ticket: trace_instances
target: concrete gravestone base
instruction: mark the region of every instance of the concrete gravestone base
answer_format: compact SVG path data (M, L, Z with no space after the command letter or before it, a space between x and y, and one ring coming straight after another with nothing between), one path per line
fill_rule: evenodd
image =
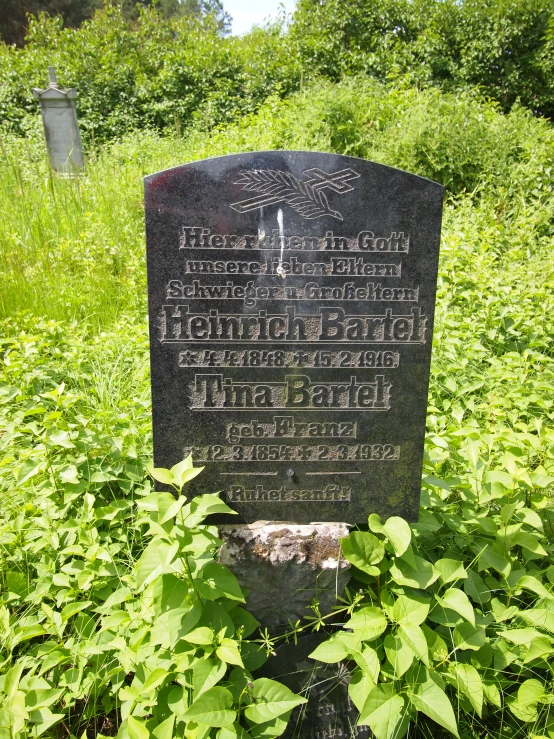
M346 523L317 523L305 525L259 521L255 523L219 526L220 535L224 543L219 556L220 561L232 570L243 587L249 590L246 607L273 636L285 632L290 621L294 623L310 614L310 605L316 598L322 615L330 613L337 596L343 592L349 578L349 563L341 556L339 539L349 534ZM275 654L257 674L281 681L293 690L308 698L308 703L293 711L284 739L345 739L351 737L364 739L370 735L367 727L355 727L358 713L348 697L349 672L342 664L328 665L311 660L308 656L328 635L321 632L298 637L298 644L280 642Z
M225 543L220 552L220 561L232 570L243 587L249 590L247 607L263 626L276 633L282 633L290 621L294 623L310 614L309 605L317 598L322 615L330 612L338 594L342 592L349 578L349 564L340 554L339 539L348 535L348 526L343 523L319 523L304 525L260 521L252 524L226 525L219 527L221 537Z

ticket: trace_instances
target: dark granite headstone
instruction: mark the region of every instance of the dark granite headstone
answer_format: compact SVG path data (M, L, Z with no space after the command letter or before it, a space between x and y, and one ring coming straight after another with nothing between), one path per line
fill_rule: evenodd
M155 466L172 467L192 450L195 465L206 465L205 472L186 488L189 495L224 489L225 498L245 522L264 520L364 522L372 512L415 520L418 512L443 192L441 185L396 169L350 157L318 153L279 151L232 155L188 164L145 178Z

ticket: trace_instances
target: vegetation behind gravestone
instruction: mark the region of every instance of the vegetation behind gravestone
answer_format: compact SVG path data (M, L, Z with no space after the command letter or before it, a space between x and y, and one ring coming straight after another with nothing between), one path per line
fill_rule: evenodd
M84 178L55 178L49 170L36 112L25 119L15 91L43 85L47 56L67 54L60 39L83 39L92 46L103 27L114 52L134 54L130 35L113 10L78 31L62 31L49 20L34 24L38 40L19 52L3 48L0 56L6 72L2 100L13 124L23 120L27 139L6 132L0 152L0 314L0 732L11 738L115 735L132 739L165 739L185 715L191 732L215 739L241 737L241 730L217 725L239 719L253 737L278 736L297 697L244 672L237 660L253 671L272 646L246 614L235 582L215 561L216 540L185 500L154 495L146 471L151 455L141 175L187 161L225 153L270 148L306 148L372 158L443 182L448 189L441 254L420 523L371 520L343 544L356 576L335 615L321 622L317 615L291 631L319 627L331 638L313 658L343 661L351 675L351 698L378 738L399 737L410 719L410 737L448 736L553 739L552 700L553 608L554 370L552 355L554 299L552 182L554 143L551 126L517 105L506 115L474 93L384 86L363 76L336 83L317 81L283 102L279 85L282 53L300 76L301 69L287 47L270 46L271 32L256 32L244 45L267 42L275 57L245 55L257 69L275 62L273 96L265 98L262 72L250 81L260 93L253 108L239 108L246 88L218 76L209 105L186 133L175 128L171 76L143 75L145 90L158 89L155 108L166 131L140 130L92 151ZM92 102L84 119L99 120L103 102L109 99L106 138L126 130L125 104L134 125L142 122L129 68L105 61L106 98L84 51L74 55ZM209 30L203 59L226 60L226 46ZM236 123L204 133L207 126L259 106ZM151 57L163 35L153 15L143 16L152 21ZM257 712L249 701L270 703L272 713ZM200 506L222 506L211 490ZM177 469L178 488L190 470L188 463ZM127 79L132 95L117 103Z
M420 523L413 525L372 520L343 545L357 575L336 615L319 624L332 639L314 658L344 660L352 677L351 697L379 739L411 723L410 736L425 737L444 731L467 737L552 737L551 700L553 505L554 466L552 328L554 274L552 266L552 134L549 126L518 107L507 116L467 95L445 95L435 91L393 90L355 81L309 89L287 102L273 99L258 113L208 137L197 131L186 138L141 131L103 149L90 161L85 179L69 180L49 176L41 139L4 138L0 182L5 215L1 223L3 335L0 370L1 618L2 724L17 725L17 739L42 731L46 737L115 734L160 739L174 717L185 714L181 688L203 690L202 669L209 667L210 700L227 722L239 708L235 688L245 676L238 664L224 669L209 650L235 647L222 639L237 641L245 665L249 649L260 655L261 635L238 630L232 614L244 619L237 590L213 593L214 532L195 526L185 532L174 510L159 514L170 498L154 499L146 472L151 446L140 175L179 162L232 151L278 147L326 149L370 157L443 179L450 191L444 220ZM171 532L196 548L197 569L191 572L211 619L232 619L234 634L214 629L209 645L187 641L185 614L163 595L174 574L195 600L179 550L159 544ZM167 605L167 633L183 637L176 646L161 639ZM252 674L248 679L258 691L269 687ZM133 721L121 725L127 709L132 703ZM288 709L272 719L281 729ZM213 725L207 736L228 738Z
M320 76L335 81L354 75L365 75L393 86L437 87L447 91L474 89L483 97L498 101L506 113L517 102L539 115L552 117L554 96L554 41L551 3L547 0L463 0L417 0L358 0L354 2L302 0L289 29L280 21L240 37L224 37L217 15L204 13L212 6L201 4L201 10L175 16L144 7L136 20L130 21L124 8L109 4L78 28L64 28L62 16L30 16L26 47L19 49L0 42L0 127L23 134L37 110L29 90L44 86L47 65L55 65L62 86L79 88L78 114L86 143L106 141L138 127L162 129L178 126L184 129L200 123L206 130L256 111L272 96L284 97Z

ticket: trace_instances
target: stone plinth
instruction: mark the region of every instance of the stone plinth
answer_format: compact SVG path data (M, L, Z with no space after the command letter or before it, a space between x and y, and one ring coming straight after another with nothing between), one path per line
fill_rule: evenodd
M316 523L305 525L261 521L252 524L224 525L219 527L221 537L225 543L220 551L219 560L233 571L242 586L248 590L247 609L265 626L274 631L286 627L289 621L295 622L310 614L309 606L316 597L322 615L330 612L338 594L342 592L349 578L349 564L340 554L339 539L348 535L348 526L343 523Z

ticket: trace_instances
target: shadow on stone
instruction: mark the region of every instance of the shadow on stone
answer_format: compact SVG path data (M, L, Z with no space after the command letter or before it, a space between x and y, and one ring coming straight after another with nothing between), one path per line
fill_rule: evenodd
M349 670L341 663L334 665L327 665L311 660L308 656L328 635L319 633L299 637L297 643L284 644L277 648L277 656L273 657L257 672L256 677L266 677L277 680L285 684L292 690L308 698L308 703L298 707L293 711L282 739L369 739L372 735L369 727L364 726L356 727L358 712L348 695Z

